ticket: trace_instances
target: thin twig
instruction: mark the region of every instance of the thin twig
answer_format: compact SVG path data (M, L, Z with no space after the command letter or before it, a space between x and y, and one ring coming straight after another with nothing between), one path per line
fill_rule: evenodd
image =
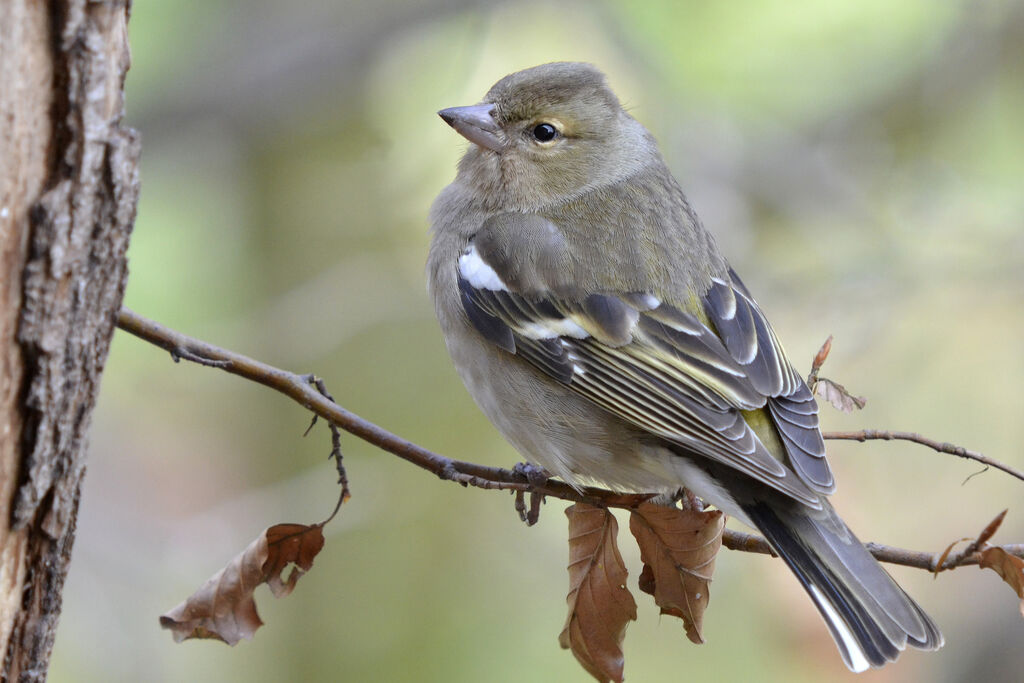
M868 542L864 544L875 558L884 562L932 571L937 563L941 553L915 551ZM952 557L947 559L942 566L943 571L965 566L977 565L980 560L980 552L975 552L963 557ZM1024 558L1024 544L1008 544L998 546L1011 555Z
M170 352L175 359L181 358L223 370L271 388L291 398L307 409L345 431L440 477L467 486L529 493L536 497L549 496L564 500L632 510L654 494L624 494L592 487L574 488L561 481L526 475L521 468L514 470L486 466L447 458L400 437L339 406L313 383L310 376L285 371L183 334L122 308L117 319L119 328ZM958 446L943 444L916 434L864 430L860 432L826 433L825 438L865 441L872 439L901 439L913 441L943 452L980 461L1024 479L1020 473L1000 463ZM931 570L940 554L907 550L868 542L868 548L879 561ZM768 543L762 537L727 529L723 535L723 545L728 548L748 552L772 554ZM957 558L957 564L944 563L943 569L979 563L977 552ZM1000 546L1011 554L1024 558L1024 544Z
M912 432L865 429L860 431L844 432L823 432L824 439L840 440L852 440L862 442L870 440L903 440L913 442L930 448L938 452L948 454L982 463L1002 471L1024 481L1024 471L1015 468L990 458L982 454L948 442L941 442Z
M934 571L940 560L943 560L941 570L948 570L963 566L978 565L980 558L979 548L975 547L968 552L942 559L943 552L917 551L870 542L865 544L873 556L881 562L922 569L928 571ZM722 545L731 550L762 554L776 555L765 539L757 535L736 531L728 528L723 531ZM999 546L1009 554L1019 557L1024 557L1024 544L1008 544Z
M340 431L334 423L328 422L329 429L331 434L332 448L328 457L334 460L338 477L338 483L341 489L337 503L332 513L320 526L324 526L336 516L342 505L350 499L351 495L347 473L344 467ZM323 380L312 374L303 376L307 383L315 387L319 393L332 402L334 402L334 397L329 393ZM303 434L305 437L317 423L318 415L314 414L309 426Z
M291 398L308 410L355 436L435 474L442 479L487 489L534 491L564 499L620 507L630 507L650 497L646 495L618 494L600 489L587 487L578 492L567 484L552 479L542 486L531 485L526 476L514 471L446 458L396 435L343 408L319 392L308 380L308 376L279 369L243 355L185 335L123 308L119 314L117 327L170 352L177 357L222 369L227 372L264 385Z

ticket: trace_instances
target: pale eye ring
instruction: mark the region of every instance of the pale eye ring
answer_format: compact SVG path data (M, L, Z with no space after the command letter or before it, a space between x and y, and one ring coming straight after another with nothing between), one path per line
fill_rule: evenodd
M550 142L558 136L558 131L556 127L549 123L543 122L536 125L532 130L532 134L535 140L542 143Z

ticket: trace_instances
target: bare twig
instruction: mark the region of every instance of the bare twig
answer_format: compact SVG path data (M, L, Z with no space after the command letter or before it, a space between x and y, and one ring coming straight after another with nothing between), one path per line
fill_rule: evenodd
M544 496L608 507L632 509L655 494L624 494L592 487L574 488L561 481L526 475L521 467L514 470L492 467L447 458L406 440L339 406L311 381L312 376L288 372L180 333L122 307L117 324L123 330L170 352L175 359L184 359L220 369L269 387L291 398L307 409L345 431L440 477L466 486L531 493L538 502ZM916 434L864 430L860 432L826 433L826 438L864 441L874 439L905 439L928 446L938 451L977 460L1024 479L1024 475L996 461L958 446L943 444ZM938 562L939 554L907 550L868 542L868 548L879 561L931 570ZM768 542L759 536L727 529L723 535L723 545L730 549L772 555ZM979 563L978 552L973 552L944 561L943 569ZM1024 544L1000 546L1013 556L1024 557Z
M337 514L341 507L351 496L347 474L344 466L341 445L340 431L334 423L328 422L332 443L332 448L328 457L334 460L338 476L338 483L341 489L338 501L332 513L321 525L322 526L331 521ZM315 387L319 393L332 402L335 402L333 396L329 393L323 380L312 374L303 376L307 383ZM302 436L307 436L315 425L319 416L314 414L309 426Z
M941 561L941 571L948 570L963 566L978 565L980 558L979 545L972 544L964 553L960 553L944 558L942 552L915 551L876 543L865 543L866 547L876 559L883 562L931 571L934 571ZM755 553L775 555L765 539L757 535L726 529L723 534L723 546L732 550ZM999 546L1009 554L1024 558L1024 544L1008 544Z
M914 551L869 542L864 544L868 549L878 560L889 563L932 571L937 563L941 553ZM948 558L944 561L942 567L943 571L965 566L977 565L980 560L980 552L975 552L962 557L957 556ZM1024 544L1007 544L998 546L1009 554L1019 557L1024 557Z
M852 440L862 442L870 440L903 440L913 442L927 447L936 451L975 461L1000 470L1017 478L1024 481L1024 472L1011 466L990 458L982 454L951 443L941 442L912 432L865 429L860 431L844 432L823 432L824 439L840 440Z
M632 507L647 499L651 495L619 494L587 486L579 491L562 482L550 479L544 485L531 484L526 475L519 472L450 459L408 441L348 411L326 397L309 380L309 376L285 371L237 353L185 335L123 308L118 316L118 326L123 330L170 352L173 356L215 367L266 386L293 399L305 408L351 434L435 474L442 479L486 489L531 491L565 499L615 507Z

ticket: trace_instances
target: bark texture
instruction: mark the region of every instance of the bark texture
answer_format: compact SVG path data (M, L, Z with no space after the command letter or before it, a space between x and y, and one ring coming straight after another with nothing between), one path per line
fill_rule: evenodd
M122 126L124 77L129 64L127 33L129 1L52 0L5 0L0 3L0 199L0 419L0 643L2 680L32 681L45 679L70 557L85 461L86 435L127 274L125 255L137 205L139 142L134 132Z

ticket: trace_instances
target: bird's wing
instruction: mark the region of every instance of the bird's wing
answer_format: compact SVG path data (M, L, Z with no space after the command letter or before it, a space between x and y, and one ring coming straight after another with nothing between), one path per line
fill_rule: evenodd
M732 357L743 367L752 385L765 399L767 411L782 440L791 465L802 479L815 490L826 494L834 492L835 481L825 456L825 449L819 425L817 404L810 390L789 361L773 330L754 299L731 267L728 272L729 281L712 277L712 286L702 299L705 313Z
M488 221L469 243L458 261L460 299L468 319L481 335L508 352L517 354L556 380L633 425L750 476L791 497L813 507L820 506L819 493L830 493L834 487L818 425L817 406L806 385L789 363L763 314L732 270L728 280L716 278L702 302L706 320L663 302L650 292L579 292L565 281L564 240L556 227L539 217L519 214ZM775 425L786 452L790 468L771 454L748 423L745 415L761 412Z

